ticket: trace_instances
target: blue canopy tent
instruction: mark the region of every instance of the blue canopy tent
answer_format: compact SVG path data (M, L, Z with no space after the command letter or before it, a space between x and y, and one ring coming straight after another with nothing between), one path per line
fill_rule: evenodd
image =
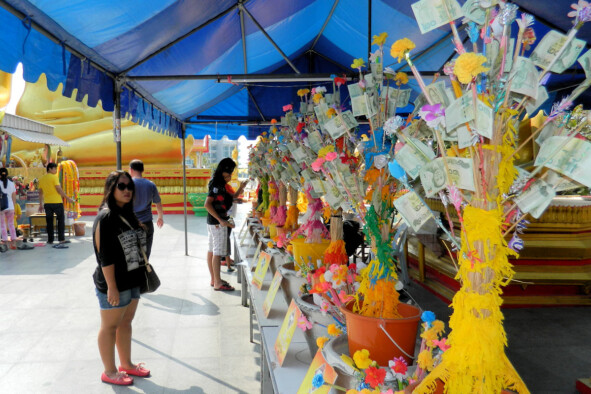
M64 95L70 95L75 88L79 101L87 94L89 105L95 105L100 98L104 110L114 111L117 95L121 100L121 113L155 130L181 137L187 133L199 138L212 132L215 125L238 124L247 126L228 128L227 137L234 138L243 135L253 138L265 129L258 125L282 114L282 106L297 100L296 92L300 87L328 83L330 74L356 75L349 67L353 58L368 58L373 34L387 32L391 38L408 37L418 45L413 52L418 69L427 77L442 69L443 64L454 55L449 26L443 26L424 35L420 33L411 9L413 1L379 0L356 1L352 0L213 0L191 1L169 0L73 0L1 0L0 5L0 43L2 47L0 70L13 73L19 61L23 63L25 81L36 81L41 73L46 73L49 88L53 90L62 82ZM570 1L516 0L522 10L537 15L536 31L539 39L550 27L564 32L571 26L567 17ZM563 75L553 76L548 85L549 90L575 85L583 79L579 64ZM587 41L591 36L591 28L584 26L577 36ZM386 62L397 68L402 67L386 54ZM410 85L417 91L416 82Z
M100 0L0 0L0 70L13 74L19 62L23 64L24 80L34 82L45 72L49 89L56 90L62 83L63 94L69 96L77 89L76 99L80 101L87 95L89 106L95 106L100 100L105 111L115 111L116 117L126 116L154 130L183 138L190 133L199 139L218 130L232 139L244 135L253 138L265 130L267 121L281 116L283 105L297 101L297 89L331 83L331 74L344 74L354 80L358 75L349 66L354 58L368 59L373 35L387 31L391 41L405 36L417 43L413 55L414 63L428 81L455 55L449 26L445 25L424 35L420 33L411 8L412 0ZM570 27L569 10L570 0L515 0L521 11L537 16L536 33L539 39L550 29L566 32ZM553 75L547 85L549 91L574 88L584 77L580 66L576 64L562 75ZM591 39L591 28L588 23L576 35L584 41ZM385 51L386 65L404 71ZM416 81L411 80L410 86L418 92ZM120 141L118 147L118 169L120 165ZM467 33L461 30L461 38L467 40ZM115 135L120 138L120 129L115 128Z

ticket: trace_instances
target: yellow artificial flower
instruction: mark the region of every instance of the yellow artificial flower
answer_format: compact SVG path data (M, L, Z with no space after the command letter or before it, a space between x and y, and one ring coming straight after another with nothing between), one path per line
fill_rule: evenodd
M454 70L453 72L457 77L460 82L464 84L469 84L479 73L485 72L490 69L482 65L487 61L486 57L482 55L469 52L465 52L458 57L455 63Z
M355 370L357 370L357 368L352 358L345 354L341 354L341 358L343 362Z
M355 69L359 69L366 66L365 65L363 58L356 58L358 59L354 59L353 63L351 65L352 68Z
M328 337L319 337L318 339L317 337L316 343L319 349L323 349L326 343L329 339Z
M277 161L275 159L271 159L270 162L271 165L273 166L277 164Z
M386 39L388 36L387 32L384 32L378 35L374 35L373 38L372 45L384 46Z
M311 91L308 89L300 89L297 91L297 95L300 97L302 97L308 94Z
M319 150L318 155L318 157L320 157L324 158L329 152L333 152L335 151L335 147L332 145L327 145Z
M354 389L350 389L346 391L346 394L358 394L358 391Z
M267 243L267 247L272 248L274 248L274 244L270 241Z
M337 336L341 334L342 332L339 328L338 329L334 323L329 325L328 324L327 330L329 335L337 337L335 336Z
M416 46L414 42L407 38L403 38L396 41L391 47L390 53L393 58L397 58L399 63L407 52L415 48Z
M432 328L438 336L439 335L443 333L445 329L445 325L442 321L438 320L434 320L432 324Z
M420 335L425 341L427 346L432 348L434 346L433 345L432 341L438 339L436 332L432 328L430 329L425 331Z
M320 93L316 93L315 95L314 93L313 99L314 103L318 104L323 97L324 96Z
M417 361L418 366L423 369L429 371L433 370L433 365L434 361L430 350L426 350L422 351L419 355Z
M356 365L359 369L363 370L367 368L371 365L373 361L369 357L369 352L367 349L363 349L355 352L353 356L353 360L354 360Z
M326 115L328 118L332 118L333 116L337 115L337 113L335 109L333 108L329 108L326 113Z
M398 83L396 84L400 86L400 85L407 84L409 80L407 74L403 72L397 72L394 78L394 81Z

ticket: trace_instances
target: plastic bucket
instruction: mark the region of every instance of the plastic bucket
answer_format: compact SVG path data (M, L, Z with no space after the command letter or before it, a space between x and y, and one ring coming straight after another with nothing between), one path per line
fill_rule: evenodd
M357 350L367 349L369 352L369 357L377 362L380 366L388 366L388 361L396 357L403 356L407 363L411 366L412 360L401 351L386 335L380 327L382 325L391 337L407 354L414 356L417 333L420 321L421 310L414 306L403 303L399 304L398 311L403 317L399 319L385 319L363 316L351 311L354 302L350 302L346 307L341 307L341 311L345 314L348 337L349 351L352 356Z
M299 264L305 263L307 264L311 259L312 263L316 264L317 260L324 262L324 253L330 244L330 240L324 240L320 243L305 243L305 239L301 238L290 241L293 246L293 253L295 261ZM296 263L296 272L299 268Z

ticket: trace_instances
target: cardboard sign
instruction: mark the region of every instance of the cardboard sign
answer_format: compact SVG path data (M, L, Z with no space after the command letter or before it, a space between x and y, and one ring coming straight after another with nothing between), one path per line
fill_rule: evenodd
M271 255L263 251L261 251L258 257L256 269L252 280L252 284L260 290L261 288L272 257Z
M275 343L274 348L280 367L284 361L297 326L297 323L301 315L301 312L293 300L292 300L285 317Z
M328 394L330 391L338 376L335 370L331 367L323 356L321 350L318 350L297 392L299 394L306 394L310 393L319 394ZM325 384L319 387L315 387L314 382L314 378L318 375L322 375L324 383Z
M264 301L263 306L263 310L265 317L268 317L273 303L283 278L279 271L276 271Z

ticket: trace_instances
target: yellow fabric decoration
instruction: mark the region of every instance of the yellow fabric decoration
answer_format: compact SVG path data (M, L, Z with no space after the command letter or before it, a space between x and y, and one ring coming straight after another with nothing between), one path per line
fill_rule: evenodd
M464 84L469 84L479 73L485 72L490 69L482 65L487 61L486 57L482 55L469 52L465 52L459 56L455 63L454 70L453 72L457 77L460 82Z
M416 46L414 42L407 38L403 38L396 41L391 47L390 53L393 58L397 58L399 63L406 53L415 48Z
M318 157L320 157L324 158L328 153L336 151L334 145L327 145L319 150L318 155Z
M433 359L432 354L430 349L425 350L418 354L417 363L420 368L425 370L430 371L433 369L434 360Z
M327 248L324 253L324 264L328 266L335 264L346 264L348 261L348 257L347 255L344 241L342 240L332 240Z
M299 212L298 207L297 205L290 205L287 211L285 225L284 223L284 228L292 230L296 228L298 223Z
M363 370L369 367L373 362L374 361L369 358L369 352L367 349L363 349L355 352L353 356L353 360L354 360L357 367L359 369Z
M451 346L442 356L442 360L414 391L414 393L431 393L434 389L438 378L445 383L446 393L499 393L505 388L522 393L530 393L505 354L504 349L507 343L505 331L502 325L503 316L500 309L502 303L501 288L515 275L507 256L517 254L506 246L506 242L502 235L501 226L503 219L503 209L499 208L487 211L468 205L464 211L464 222L465 230L462 234L462 245L459 255L459 270L456 278L463 284L454 297L452 303L454 311L449 323L451 330L447 343Z

